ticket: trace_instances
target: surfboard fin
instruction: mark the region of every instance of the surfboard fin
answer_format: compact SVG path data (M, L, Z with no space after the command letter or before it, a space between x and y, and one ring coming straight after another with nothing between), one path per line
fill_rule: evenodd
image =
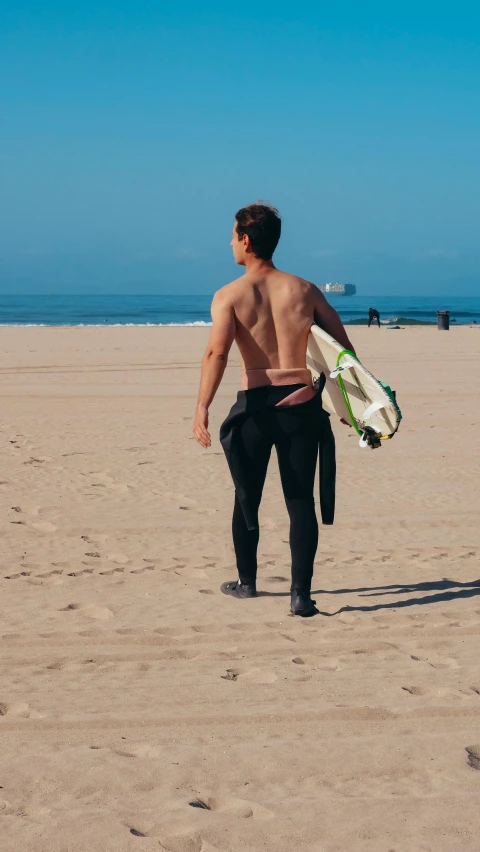
M385 408L385 403L381 400L377 400L370 405L363 413L362 418L364 420L369 420L372 415L376 412Z

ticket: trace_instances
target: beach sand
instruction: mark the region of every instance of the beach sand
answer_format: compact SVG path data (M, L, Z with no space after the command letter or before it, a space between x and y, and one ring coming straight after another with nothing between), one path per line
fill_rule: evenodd
M239 386L239 362L234 353L210 416L215 444L205 452L192 439L191 425L207 328L2 328L1 333L1 533L0 827L3 852L144 852L149 849L176 852L468 852L479 849L480 741L480 534L478 488L480 403L472 370L480 351L480 329L350 329L363 363L396 388L405 419L396 438L377 451L360 450L353 431L334 422L338 456L337 522L321 529L313 588L321 615L305 620L290 618L288 528L275 459L270 468L261 515L259 598L238 602L219 593L220 583L236 577L230 532L233 485L216 435Z

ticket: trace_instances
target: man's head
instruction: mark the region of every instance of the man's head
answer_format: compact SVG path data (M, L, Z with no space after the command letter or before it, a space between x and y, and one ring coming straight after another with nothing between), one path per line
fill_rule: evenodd
M265 261L270 261L280 238L281 230L281 220L277 209L267 203L257 202L237 211L233 230L231 243L236 263L245 266L249 255Z

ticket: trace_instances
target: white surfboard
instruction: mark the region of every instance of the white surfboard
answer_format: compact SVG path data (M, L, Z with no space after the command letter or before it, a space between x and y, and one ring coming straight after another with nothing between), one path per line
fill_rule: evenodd
M317 325L312 325L308 340L306 363L314 381L318 380L323 372L325 379L325 384L322 395L323 406L326 410L353 425L360 437L360 446L380 447L380 441L392 438L398 429L402 416L393 391L387 386L378 381L361 363L354 354L347 350Z

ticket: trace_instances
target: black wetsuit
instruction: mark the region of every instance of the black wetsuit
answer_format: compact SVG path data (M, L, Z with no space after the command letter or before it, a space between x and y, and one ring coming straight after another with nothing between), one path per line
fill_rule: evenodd
M368 326L369 328L374 320L378 323L378 327L380 328L380 316L379 312L375 309L369 309L369 317Z
M290 543L292 559L292 588L310 591L314 560L318 539L318 529L314 501L314 485L317 457L320 449L320 501L323 523L333 524L335 493L335 445L328 415L322 408L320 391L308 402L289 406L275 407L278 402L305 385L267 386L239 392L236 403L221 428L220 437L233 478L236 490L232 529L239 577L242 584L255 583L257 570L257 550L259 538L258 512L272 447L276 448L284 496L290 519Z

